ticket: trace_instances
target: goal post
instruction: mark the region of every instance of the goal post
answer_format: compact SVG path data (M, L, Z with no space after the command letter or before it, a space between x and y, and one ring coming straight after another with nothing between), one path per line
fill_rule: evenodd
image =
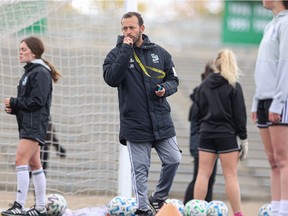
M131 167L129 159L129 155L127 149L127 147L122 146L120 147L119 162L119 179L118 194L125 197L131 197L132 195L132 186L131 171ZM138 1L136 0L126 0L126 2L125 7L126 11L137 11L137 5Z

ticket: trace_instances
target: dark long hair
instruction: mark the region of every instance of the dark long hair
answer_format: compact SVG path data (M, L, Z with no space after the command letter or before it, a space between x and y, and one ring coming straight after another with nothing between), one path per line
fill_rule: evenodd
M55 68L53 64L52 64L48 61L42 58L42 54L43 54L45 50L43 42L38 38L34 36L30 36L22 40L21 43L24 42L25 42L27 46L31 49L31 51L35 56L36 59L41 59L45 62L44 63L48 65L51 70L51 76L54 82L56 83L61 76L61 73Z

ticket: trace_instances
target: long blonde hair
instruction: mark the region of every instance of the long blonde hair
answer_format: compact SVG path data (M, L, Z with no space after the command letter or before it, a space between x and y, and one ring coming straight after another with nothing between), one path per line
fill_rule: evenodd
M215 61L215 66L216 68L220 73L229 83L230 84L235 87L237 81L239 77L240 71L237 64L236 58L234 54L231 50L227 49L224 49L219 52Z

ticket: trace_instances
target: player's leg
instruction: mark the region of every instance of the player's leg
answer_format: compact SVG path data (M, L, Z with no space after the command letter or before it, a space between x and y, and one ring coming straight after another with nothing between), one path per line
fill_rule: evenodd
M5 216L8 215L19 215L23 214L24 215L25 213L23 209L25 205L26 200L29 188L29 180L30 182L29 173L29 161L33 155L37 150L38 146L38 142L33 140L27 139L21 139L18 145L16 153L16 157L15 161L17 178L17 189L16 200L13 205L12 207L5 211L4 211L0 213Z
M154 147L162 163L160 174L160 176L157 184L155 190L149 198L149 202L151 207L156 211L157 213L162 206L165 200L168 198L170 190L180 162L182 156L181 155L179 147L178 148L176 137L173 137L160 141L154 143Z
M209 202L213 200L213 187L215 182L217 171L217 160L216 158L215 163L212 174L211 174L208 184L208 188L207 195L205 199L208 203Z
M272 214L272 216L277 214L279 210L281 194L280 181L280 171L275 160L274 155L271 138L270 133L270 129L266 128L260 128L260 134L264 147L265 152L267 156L267 158L271 168L270 179L271 200L272 210L271 208Z
M216 158L217 157L216 153L208 152L207 152L200 150L199 153L199 160L198 173L194 189L194 199L205 200L205 198L207 195L208 187L208 183L212 173Z
M35 208L39 210L40 212L45 209L45 205L46 187L46 179L42 166L40 158L40 147L38 144L38 147L35 153L31 158L29 162L30 167L32 172L32 179L34 186L36 199Z
M277 176L279 179L280 184L280 188L278 189L281 194L280 195L280 202L279 211L278 215L288 215L288 126L283 126L277 125L279 126L273 126L269 127L271 138L273 145L273 149L274 157L276 161L277 165L277 170L279 170L279 176Z
M271 98L266 100L260 100L258 104L257 113L257 127L259 128L260 134L264 147L265 152L267 156L267 158L271 168L270 180L271 200L271 210L272 216L277 215L278 211L279 211L280 199L281 192L280 187L280 171L275 160L274 155L274 151L270 133L269 124L270 124L269 119L269 114L268 116L270 106L272 102Z
M127 146L130 159L131 167L132 184L137 204L138 204L138 210L141 211L145 212L149 210L147 200L148 202L148 186L147 184L148 180L148 176L150 165L151 156L152 142L137 143L133 142L127 141Z
M241 212L241 200L240 189L238 179L238 169L239 153L238 151L234 151L232 152L219 154L220 161L222 166L223 173L225 181L225 187L227 196L232 208L234 214L237 213Z
M181 154L179 148L177 144L176 137L174 137L155 143L154 147L162 163L161 171L159 180L153 195L155 199L161 200L165 200L167 199L175 176L181 159Z

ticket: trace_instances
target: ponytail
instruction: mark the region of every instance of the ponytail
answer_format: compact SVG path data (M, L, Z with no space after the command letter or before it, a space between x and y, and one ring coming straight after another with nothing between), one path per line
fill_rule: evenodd
M237 80L239 77L239 73L240 71L237 65L236 59L234 54L231 50L225 49L218 53L215 63L217 70L219 70L220 73L229 83L230 84L235 87Z
M54 82L55 84L61 76L61 74L55 67L55 66L46 60L44 59L42 59L46 65L48 65L51 70L51 76Z

